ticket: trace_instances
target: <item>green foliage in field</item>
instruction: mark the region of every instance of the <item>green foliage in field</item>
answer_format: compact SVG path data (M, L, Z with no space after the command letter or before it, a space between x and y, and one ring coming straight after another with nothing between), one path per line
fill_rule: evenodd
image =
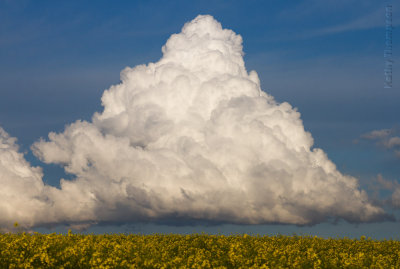
M390 240L381 241L367 240L363 237L359 240L345 239L325 239L314 237L291 236L205 235L196 234L192 235L82 235L69 233L68 235L52 234L47 235L22 233L14 234L0 234L0 268L173 268L366 268L400 268L400 241Z

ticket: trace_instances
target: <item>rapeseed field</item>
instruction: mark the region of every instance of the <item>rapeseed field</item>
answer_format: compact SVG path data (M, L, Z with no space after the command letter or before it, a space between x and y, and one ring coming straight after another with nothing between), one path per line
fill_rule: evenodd
M174 268L400 268L400 241L394 240L377 241L364 238L358 239L326 239L308 236L286 236L212 235L201 234L183 235L172 234L168 235L157 234L151 235L117 234L89 235L75 234L70 232L66 235L54 234L0 233L0 268Z

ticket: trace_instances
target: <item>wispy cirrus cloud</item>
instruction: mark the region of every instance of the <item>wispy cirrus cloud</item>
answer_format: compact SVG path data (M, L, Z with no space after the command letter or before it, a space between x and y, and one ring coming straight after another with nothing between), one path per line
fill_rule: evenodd
M324 35L344 32L351 31L371 29L385 26L384 21L384 9L378 9L354 19L340 24L322 28L310 33L309 36L319 36Z
M355 1L306 1L298 5L291 9L282 11L280 15L281 19L301 21L305 23L313 18L313 24L303 30L297 31L286 36L278 37L282 40L287 40L308 39L321 36L346 32L372 29L381 27L385 27L385 3L377 3L374 1ZM398 26L400 22L395 16L391 25ZM322 17L321 23L315 24L314 18ZM395 14L398 10L398 8L395 4L392 9Z

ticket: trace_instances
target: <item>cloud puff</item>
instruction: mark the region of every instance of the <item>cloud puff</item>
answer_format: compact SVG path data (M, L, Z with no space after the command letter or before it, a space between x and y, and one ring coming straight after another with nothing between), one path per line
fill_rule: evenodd
M391 199L392 205L396 208L400 208L400 186L397 186L397 187L393 193Z
M392 192L392 194L390 198L386 200L386 203L392 207L396 209L400 209L400 184L396 181L386 180L388 179L383 178L383 176L379 174L377 177L377 182L379 185L379 189L386 190L388 190Z
M115 223L145 221L205 221L217 223L242 223L251 224L272 223L313 224L332 218L341 218L351 222L375 221L385 215L382 209L371 204L365 192L359 189L357 179L340 173L321 149L312 148L313 138L304 129L299 113L287 103L276 103L274 98L261 90L256 71L247 72L243 59L242 38L230 30L224 29L212 16L200 16L183 26L181 33L172 35L162 49L164 55L158 62L124 69L121 73L121 83L106 90L102 97L103 112L94 114L92 122L78 121L66 127L64 133L50 133L48 140L40 140L32 146L33 153L44 162L62 165L67 172L76 176L75 180L61 180L61 188L44 188L40 180L40 171L25 164L35 175L31 181L40 187L33 195L17 194L28 202L35 197L46 197L52 222L84 223L99 222ZM31 217L29 224L45 223L47 218Z
M384 139L388 137L389 137L392 132L392 130L390 129L382 129L380 130L374 130L370 132L366 133L362 135L361 134L361 138L372 140L379 139Z
M392 150L397 157L400 158L400 132L398 128L394 127L390 129L388 129L374 130L365 134L361 135L361 138L368 140L372 140L376 141L377 145L389 150Z

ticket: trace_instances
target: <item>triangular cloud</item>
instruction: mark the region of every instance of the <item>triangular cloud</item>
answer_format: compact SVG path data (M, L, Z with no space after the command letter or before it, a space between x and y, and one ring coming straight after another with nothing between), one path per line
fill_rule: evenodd
M102 98L103 112L94 114L92 122L78 121L66 127L63 133L49 133L49 140L40 140L32 146L33 153L44 162L64 165L66 172L77 176L74 180L61 180L61 189L43 185L41 178L41 171L28 165L8 135L2 132L2 145L0 153L0 182L18 203L7 202L9 198L0 197L0 225L6 226L17 220L28 227L51 223L70 223L74 224L100 222L114 223L148 221L164 221L172 218L177 221L205 221L215 223L261 224L265 223L312 224L331 219L341 218L351 222L376 221L386 215L382 209L371 204L365 192L359 189L357 179L340 173L322 150L313 147L312 135L305 131L299 113L287 103L276 103L274 98L261 90L256 71L247 72L243 59L242 38L231 30L225 29L213 17L200 15L183 27L181 33L172 35L162 49L164 55L158 62L124 69L121 74L121 83L105 91ZM9 172L10 163L19 164L26 173L22 175L17 168Z

